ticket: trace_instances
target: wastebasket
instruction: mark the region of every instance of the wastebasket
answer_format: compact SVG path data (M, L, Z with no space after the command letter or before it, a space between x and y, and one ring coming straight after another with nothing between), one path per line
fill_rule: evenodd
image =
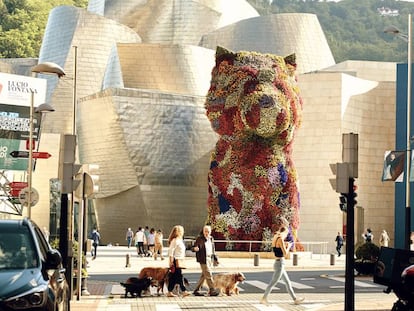
M254 266L259 266L259 257L260 259L259 255L260 254L254 254Z
M332 254L331 252L330 257L330 264L331 266L335 265L335 254Z
M293 265L296 266L298 265L298 254L294 253L293 256Z

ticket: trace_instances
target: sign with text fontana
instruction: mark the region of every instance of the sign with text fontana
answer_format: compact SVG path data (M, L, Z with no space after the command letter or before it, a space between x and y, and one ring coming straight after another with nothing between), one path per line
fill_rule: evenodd
M31 95L34 94L33 100L34 108L45 102L46 96L47 81L43 79L11 74L0 73L0 169L13 170L27 170L27 158L13 158L9 153L15 150L25 150L25 143L30 134L30 113ZM34 112L33 127L33 137L35 141L39 138L41 115Z

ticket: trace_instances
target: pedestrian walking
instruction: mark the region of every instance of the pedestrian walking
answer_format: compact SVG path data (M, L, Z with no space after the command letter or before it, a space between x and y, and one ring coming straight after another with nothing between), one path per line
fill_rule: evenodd
M145 236L144 243L144 252L146 256L147 254L149 249L148 244L148 236L150 231L148 226L145 226L145 229L143 229L144 235Z
M141 226L139 227L135 234L134 240L137 251L137 255L142 258L145 254L144 248L144 244L145 236Z
M134 235L133 230L132 232L131 228L128 228L126 234L126 239L128 248L130 248L130 247L132 244L133 239Z
M369 243L373 241L374 236L371 229L369 228L367 228L365 233L361 235L364 239L366 243L367 241Z
M97 253L97 249L99 245L101 237L100 234L96 228L93 230L91 234L92 244L93 245L92 254L93 259L96 259Z
M293 288L287 273L285 269L285 259L289 259L289 250L291 247L290 243L286 243L285 241L288 231L288 227L284 224L282 224L278 231L274 234L272 241L272 246L275 256L274 268L274 272L272 278L270 282L266 288L263 296L260 301L261 304L269 305L267 298L271 291L274 285L278 283L281 278L284 283L285 287L292 298L295 304L301 304L305 299L300 297L300 298L295 295Z
M153 256L155 249L155 229L153 228L151 228L148 235L147 239L148 247L147 256L149 257Z
M158 229L155 235L155 240L154 255L154 259L157 260L159 254L161 260L164 260L163 253L163 234L161 229Z
M209 289L208 296L219 296L219 291L214 288L214 284L212 274L212 264L217 258L216 253L215 255L214 239L211 235L211 226L205 225L200 235L196 240L192 249L196 254L196 260L200 265L201 271L201 275L193 293L196 296L205 296L198 290L202 287L205 281Z
M338 254L338 257L341 256L341 249L343 245L343 238L340 232L338 232L338 233L335 240L336 242L336 250Z
M379 242L381 247L388 247L390 239L388 234L386 230L384 229L383 229L381 234Z
M172 228L168 239L169 245L168 256L169 254L169 263L171 272L171 276L169 280L168 286L168 290L167 297L174 297L178 296L173 293L175 285L178 284L180 288L182 297L185 297L192 294L185 287L182 273L182 269L186 267L184 267L185 252L186 248L183 240L184 234L184 229L182 225L177 225Z

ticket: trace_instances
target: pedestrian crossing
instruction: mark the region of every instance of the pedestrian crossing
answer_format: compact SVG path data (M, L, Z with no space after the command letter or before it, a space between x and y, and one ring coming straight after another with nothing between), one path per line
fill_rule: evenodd
M345 278L332 275L333 276L325 276L321 278L318 282L318 284L322 283L321 280L322 280L326 287L333 289L340 289L345 287ZM292 286L295 290L299 290L310 291L317 289L316 286L309 285L309 283L315 283L316 278L302 278L299 282L291 281ZM267 288L268 283L258 280L245 280L243 284L239 284L239 288L240 292L247 290L245 289L246 285L259 289L263 291ZM382 288L383 286L374 283L368 279L363 281L355 280L354 283L356 288ZM272 288L272 292L273 291L285 290L285 285L283 281L281 281Z
M167 298L165 295L157 296L155 287L151 289L151 300L147 300L145 297L141 299L119 299L121 304L116 303L117 299L113 300L114 304L109 304L104 311L131 311L136 310L137 303L152 311L182 311L194 308L200 310L224 310L243 307L247 310L256 311L281 311L291 310L314 311L332 304L332 303L341 304L343 300L342 292L332 296L320 295L322 287L325 291L329 289L339 288L343 289L345 284L345 278L337 275L324 275L322 276L297 278L292 283L296 293L300 296L305 297L304 303L299 306L294 305L287 293L284 284L278 283L272 289L271 295L268 297L269 305L260 304L259 300L268 284L264 281L259 279L253 280L246 280L238 286L241 295L212 297L211 298L191 296L184 298ZM381 293L382 286L372 282L371 278L361 278L355 280L355 288L372 289ZM119 285L112 285L111 295L115 298L120 295L122 298L125 290ZM191 279L189 289L194 288L195 281ZM285 294L281 296L276 294Z
M326 288L333 289L345 289L345 278L333 275L326 275L318 279L314 278L303 278L296 281L290 281L295 291L312 292L318 292L321 288L326 289ZM244 292L249 293L263 293L267 287L268 283L261 280L250 280L248 279L238 285L240 294ZM366 289L377 289L379 293L384 286L373 283L372 279L367 278L366 280L354 280L355 288ZM110 295L123 295L125 291L124 288L119 285L112 285ZM272 288L272 292L284 292L286 291L284 282L281 281ZM194 287L196 281L190 279L190 286L189 290ZM151 292L154 297L156 294L156 288L151 288Z

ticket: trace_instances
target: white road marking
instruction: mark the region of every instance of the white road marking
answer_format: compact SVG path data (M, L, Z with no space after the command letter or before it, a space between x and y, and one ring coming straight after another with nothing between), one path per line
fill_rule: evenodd
M354 286L369 288L374 288L379 287L379 286L365 282L363 282L355 280L354 284L356 285ZM337 281L343 283L345 283L345 278L341 278L332 276L328 276L329 279Z
M177 311L182 310L178 304L156 304L156 311Z

